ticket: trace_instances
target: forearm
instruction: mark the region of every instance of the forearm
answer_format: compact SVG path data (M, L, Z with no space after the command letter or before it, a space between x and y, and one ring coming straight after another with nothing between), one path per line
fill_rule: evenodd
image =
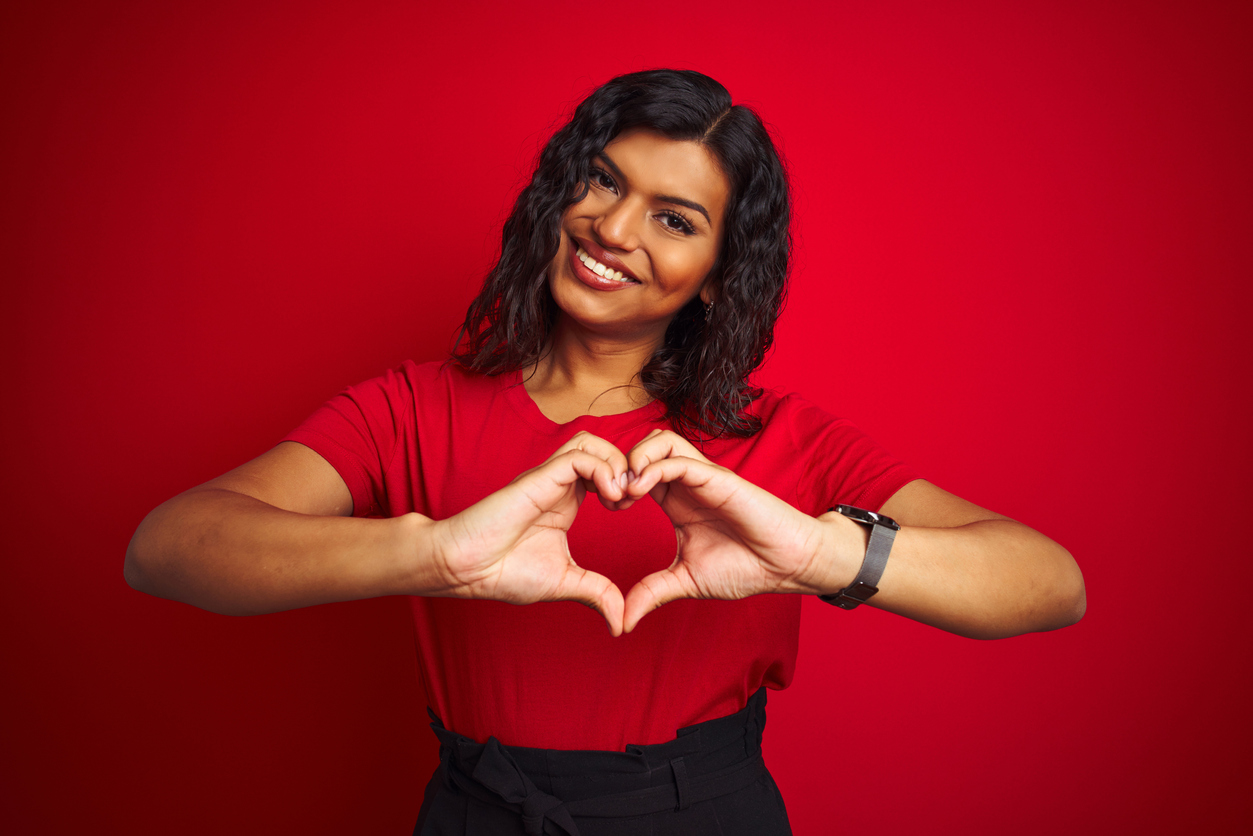
M903 527L896 537L876 595L868 604L968 637L989 639L1060 628L1074 623L1082 617L1086 602L1082 575L1070 554L1055 542L1024 525L1004 518L983 520L951 528ZM865 528L837 514L828 514L819 519L828 532L824 548L828 568L823 593L833 593L852 582L859 569L868 535Z
M126 552L125 577L133 588L156 596L181 601L218 613L234 615L260 614L329 602L408 593L413 595L438 586L430 557L430 520L413 514L389 520L307 515L286 511L241 493L217 488L200 488L181 495L159 506L141 523Z

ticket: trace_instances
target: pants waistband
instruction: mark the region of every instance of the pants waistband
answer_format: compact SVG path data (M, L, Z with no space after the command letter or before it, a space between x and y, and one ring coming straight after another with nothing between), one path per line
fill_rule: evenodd
M463 792L483 802L520 813L527 836L580 836L572 817L626 817L678 809L735 792L757 780L765 771L760 747L765 717L766 690L758 689L741 712L681 729L673 740L661 744L629 746L622 752L554 750L504 746L493 736L483 745L446 729L433 712L431 726L440 741L441 772L448 790Z

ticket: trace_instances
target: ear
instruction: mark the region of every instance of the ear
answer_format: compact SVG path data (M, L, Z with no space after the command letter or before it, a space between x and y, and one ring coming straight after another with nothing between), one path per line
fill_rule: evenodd
M698 294L703 307L717 301L719 295L716 281L711 278L705 281Z

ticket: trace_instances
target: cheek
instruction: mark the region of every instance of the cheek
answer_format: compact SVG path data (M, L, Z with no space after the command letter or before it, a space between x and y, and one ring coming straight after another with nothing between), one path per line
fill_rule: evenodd
M679 291L688 290L695 292L704 281L714 266L715 255L707 250L683 253L681 258L676 258L672 263L670 274L673 278L674 290Z
M564 246L560 245L556 254L547 266L546 271L550 283L555 272L558 270L564 255Z
M556 253L550 265L550 269L558 268L562 265L567 263L572 245L570 238L570 230L566 222L568 219L568 214L563 219L558 231L558 245Z
M704 266L690 261L682 264L670 263L664 273L659 271L654 273L658 285L662 295L679 303L683 303L698 292L708 271L700 268Z
M595 190L589 190L582 200L576 202L565 209L562 216L562 225L565 226L577 218L589 216L597 211L600 201Z

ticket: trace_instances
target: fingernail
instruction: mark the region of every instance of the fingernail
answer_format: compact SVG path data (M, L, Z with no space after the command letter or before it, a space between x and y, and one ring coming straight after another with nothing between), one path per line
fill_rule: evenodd
M618 484L620 488L625 488L628 483L628 473L624 471L617 479Z
M633 470L628 470L626 475L627 479L627 484L632 483L637 480L638 476Z

